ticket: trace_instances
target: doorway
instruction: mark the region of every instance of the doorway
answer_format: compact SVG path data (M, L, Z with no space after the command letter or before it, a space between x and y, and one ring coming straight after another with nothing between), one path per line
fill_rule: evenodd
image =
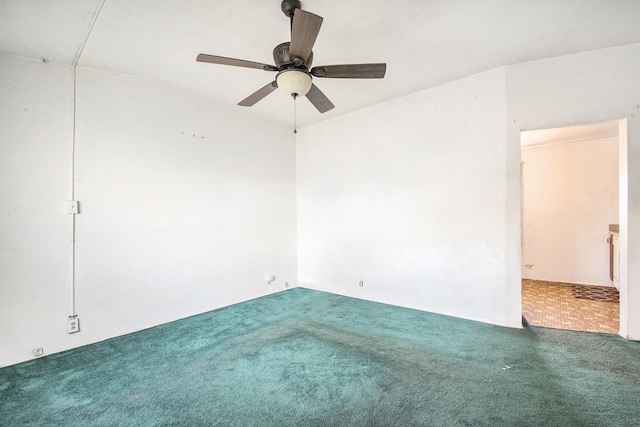
M620 231L621 193L623 193L621 176L626 175L620 168L621 139L619 121L525 131L521 132L521 173L522 311L524 319L531 325L593 332L618 333L620 329L620 312L619 293L610 274L613 268L608 241Z

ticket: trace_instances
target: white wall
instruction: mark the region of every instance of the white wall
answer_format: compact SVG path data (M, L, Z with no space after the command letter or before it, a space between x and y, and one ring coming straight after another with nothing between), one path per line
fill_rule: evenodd
M297 138L299 270L300 285L356 297L510 326L521 326L519 289L509 295L506 274L506 147L504 70L500 69L474 76L300 129Z
M519 172L519 156L520 130L555 127L571 124L626 119L628 135L621 133L620 171L622 176L628 172L628 200L625 190L620 193L621 208L620 212L621 244L624 249L628 243L628 282L626 277L627 263L621 260L621 335L640 340L640 241L637 237L640 222L640 136L640 44L583 53L511 66L506 68L508 121L508 141L510 154L507 164L512 184ZM510 215L508 245L513 246L519 243L518 221L520 216ZM509 188L508 208L514 211L520 202L518 188ZM620 189L626 188L626 183L621 183Z
M81 319L81 333L66 334L66 317L71 314L71 219L64 210L70 191L72 124L72 69L18 59L3 59L2 93L2 159L3 223L0 313L0 366L31 359L31 349L43 346L46 354L101 340L260 296L297 285L296 236L295 146L292 130L157 83L131 77L82 69L78 69L75 198L81 202L76 231L76 310ZM276 281L268 286L263 278L269 272L277 275ZM17 316L27 321L18 324Z
M618 137L612 137L526 147L522 148L522 278L606 286L613 286L609 273L609 246L606 242L609 224L618 224L619 201L618 196Z
M0 366L33 357L30 351L38 347L52 348L66 338L63 334L71 306L68 286L71 281L71 219L65 212L65 202L69 197L71 169L70 159L72 128L72 76L70 67L40 61L19 59L0 55Z
M79 69L76 196L81 203L82 214L77 217L77 311L82 318L85 338L94 341L253 298L284 288L285 280L291 287L297 284L296 256L295 147L291 129L218 106L209 101L154 82L115 74ZM268 287L264 279L267 273L274 273L278 279Z
M66 317L71 311L71 222L63 207L70 191L72 84L70 67L0 56L1 239L0 244L0 366L31 358L31 349L43 346L47 354L283 289L284 280L295 286L296 258L294 147L290 130L153 82L89 70L79 70L76 196L82 202L77 229L77 310L83 321L81 334L66 335ZM297 140L299 277L303 285L348 295L511 326L520 324L520 130L621 119L620 176L628 175L629 191L620 191L622 248L628 247L629 263L621 262L621 335L640 340L640 240L636 239L640 218L640 44L511 66L485 73L300 129ZM277 273L278 281L269 289L262 280L265 273Z
M556 127L580 123L620 120L620 207L621 247L628 250L628 263L621 259L621 336L640 340L640 241L633 236L640 223L640 79L640 43L516 65L485 73L304 128L298 132L298 200L299 276L301 285L357 297L512 326L520 323L521 238L520 130ZM364 288L358 288L358 280L364 280Z

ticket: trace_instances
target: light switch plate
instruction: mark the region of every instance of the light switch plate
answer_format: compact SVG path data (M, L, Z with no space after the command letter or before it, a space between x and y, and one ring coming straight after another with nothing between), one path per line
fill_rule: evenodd
M79 212L79 206L78 201L74 200L70 200L68 201L67 202L67 213L70 214L78 214Z

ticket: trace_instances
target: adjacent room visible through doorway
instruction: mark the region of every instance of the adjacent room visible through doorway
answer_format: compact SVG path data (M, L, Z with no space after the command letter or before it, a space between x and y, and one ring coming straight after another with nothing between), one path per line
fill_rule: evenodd
M619 122L611 122L521 132L522 238L522 310L524 319L531 325L592 332L617 333L620 325L619 280L615 266L619 264L619 251L612 245L619 237L620 176L619 169Z
M609 287L575 285L563 283L523 279L522 284L522 305L523 315L531 325L571 330L606 333L619 333L619 297L617 289Z

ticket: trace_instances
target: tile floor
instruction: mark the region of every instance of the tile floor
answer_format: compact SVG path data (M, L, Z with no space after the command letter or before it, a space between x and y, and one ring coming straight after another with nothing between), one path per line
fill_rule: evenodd
M523 315L531 325L562 329L607 333L619 333L619 303L598 301L575 298L571 296L571 284L522 279L522 309Z

